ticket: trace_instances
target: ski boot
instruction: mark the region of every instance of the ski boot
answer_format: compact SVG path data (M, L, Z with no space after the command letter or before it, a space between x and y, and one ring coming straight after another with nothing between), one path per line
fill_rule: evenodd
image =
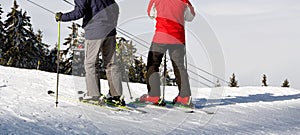
M105 99L104 98L104 102L109 105L116 106L126 106L125 100L124 100L123 96L111 96L113 97L109 97Z

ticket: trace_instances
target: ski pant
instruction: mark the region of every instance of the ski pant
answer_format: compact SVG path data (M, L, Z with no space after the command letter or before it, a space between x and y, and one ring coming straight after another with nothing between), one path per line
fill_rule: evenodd
M98 65L99 61L99 55L101 51L103 62L104 60L104 66L106 69L106 74L109 86L109 92L111 96L121 96L122 94L122 87L121 72L119 63L116 54L115 49L116 51L116 41L115 36L111 36L103 39L91 40L86 40L85 51L85 60L84 65L85 63L86 79L87 96L98 96L101 94L100 83L100 79L99 75L96 70L97 70L96 66Z
M147 74L146 78L148 93L149 96L159 96L161 95L160 88L160 81L159 68L162 61L162 59L167 50L169 51L169 56L170 56L176 79L176 83L178 84L179 93L178 95L182 97L191 96L190 84L188 79L188 75L186 67L184 65L185 49L185 45L158 44L153 42L152 42L149 53L148 52L147 69Z

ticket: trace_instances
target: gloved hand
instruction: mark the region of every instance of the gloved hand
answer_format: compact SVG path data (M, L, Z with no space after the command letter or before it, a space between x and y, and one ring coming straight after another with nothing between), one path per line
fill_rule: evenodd
M55 18L57 22L62 20L62 15L64 15L60 12L59 12L55 14Z

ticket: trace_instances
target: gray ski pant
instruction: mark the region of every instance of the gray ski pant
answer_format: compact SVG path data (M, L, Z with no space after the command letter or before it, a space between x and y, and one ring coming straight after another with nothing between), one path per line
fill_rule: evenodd
M101 52L104 65L106 69L106 74L109 86L109 92L111 96L121 96L122 94L122 87L121 72L119 63L116 54L116 41L115 36L111 36L103 39L91 40L86 40L85 43L85 60L84 65L85 63L86 79L86 83L87 95L90 96L98 96L103 93L101 93L100 80L99 75L96 70L96 66L99 62L99 55Z

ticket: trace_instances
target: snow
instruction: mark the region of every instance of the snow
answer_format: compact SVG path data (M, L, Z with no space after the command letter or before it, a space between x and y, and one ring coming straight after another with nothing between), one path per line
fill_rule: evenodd
M20 69L0 66L0 134L96 134L137 134L223 134L265 134L292 135L299 134L300 130L300 121L299 117L300 109L300 91L292 88L264 87L216 88L212 89L206 88L192 88L194 100L201 103L206 103L203 109L216 112L215 114L209 115L201 112L190 114L175 110L160 109L148 107L144 108L139 108L149 112L145 114L122 112L116 112L98 107L94 106L89 106L76 102L77 90L85 90L84 78L65 75L60 75L59 95L60 95L58 107L55 107L55 98L47 94L48 90L55 90L56 86L56 74L34 70ZM129 83L133 97L138 97L147 92L145 84ZM166 99L171 100L177 93L177 87L166 87ZM104 93L107 93L108 88L106 80L101 80L101 85ZM124 82L124 93L127 102L130 102L129 93ZM75 100L67 100L62 97L70 99Z

